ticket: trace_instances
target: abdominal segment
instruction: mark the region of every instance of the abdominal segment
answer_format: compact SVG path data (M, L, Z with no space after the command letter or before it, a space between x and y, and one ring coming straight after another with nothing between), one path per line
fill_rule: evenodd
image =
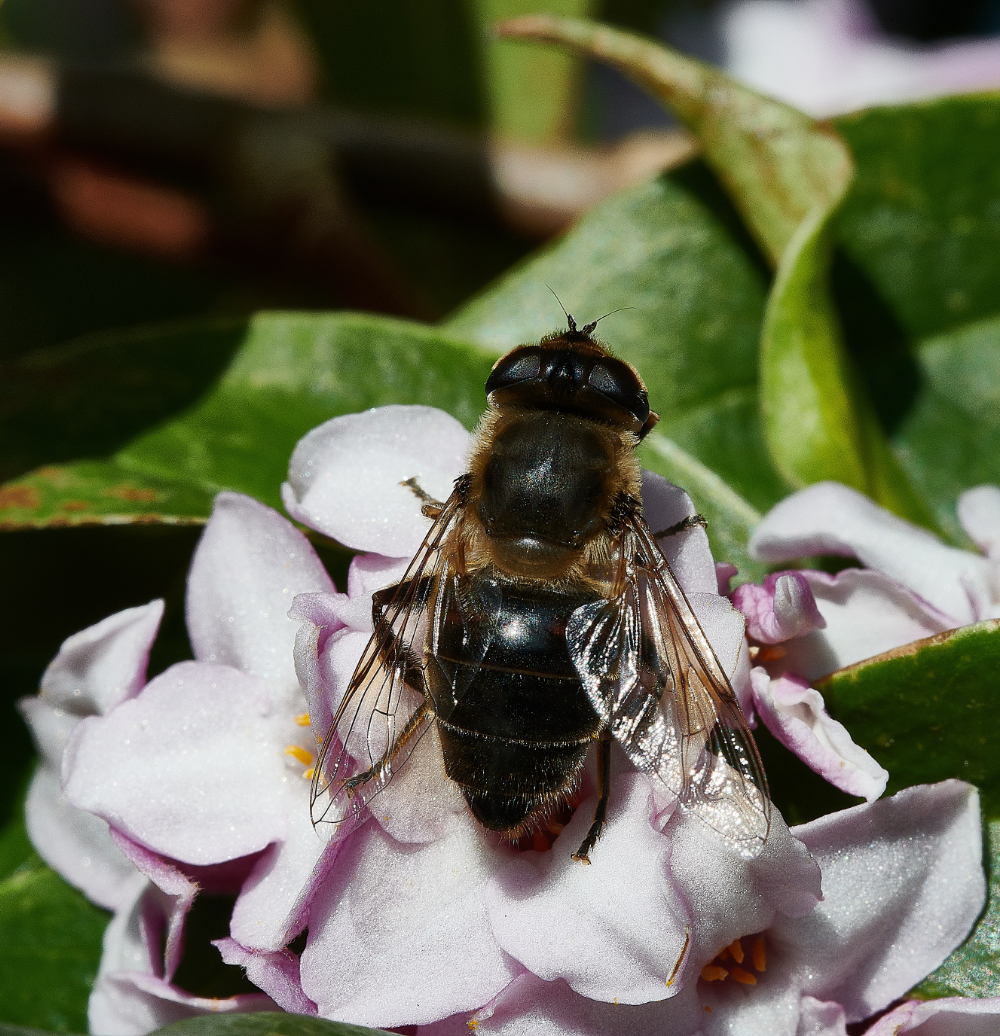
M491 617L473 616L471 622L489 621L488 637L469 635L470 617L455 610L441 624L438 647L426 670L426 685L436 716L447 776L459 784L474 816L485 828L517 836L538 822L573 790L591 742L601 733L602 721L589 702L571 661L565 637L566 624L574 609L594 598L585 594L555 591L537 586L495 584L489 588L494 607ZM473 645L488 643L480 661Z

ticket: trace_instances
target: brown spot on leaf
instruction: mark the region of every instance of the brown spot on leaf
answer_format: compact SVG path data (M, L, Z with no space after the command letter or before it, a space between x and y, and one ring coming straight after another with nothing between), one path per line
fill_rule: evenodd
M61 509L65 511L76 512L88 510L90 505L87 501L79 500L68 500L61 503Z
M149 502L156 501L159 495L155 491L147 489L135 488L124 484L112 487L106 491L106 495L128 502Z
M12 485L0 488L0 509L21 508L34 509L40 506L40 500L38 493L33 487L25 485Z

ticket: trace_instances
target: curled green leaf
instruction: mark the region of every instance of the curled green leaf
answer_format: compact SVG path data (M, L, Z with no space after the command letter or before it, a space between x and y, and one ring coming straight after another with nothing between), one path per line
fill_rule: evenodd
M531 14L502 23L497 30L503 36L556 43L618 67L673 110L699 140L704 156L728 189L734 203L773 264L777 263L799 225L815 208L829 209L838 201L852 174L852 161L846 147L835 132L819 125L796 109L747 89L710 65L685 56L639 36L585 20Z
M789 106L740 85L715 68L628 33L581 20L535 15L504 22L499 31L504 35L557 43L617 66L670 107L699 139L706 161L727 188L734 204L777 271L763 326L760 355L760 401L765 439L774 464L791 488L829 479L846 483L907 518L925 524L932 523L896 461L846 353L829 285L829 225L854 175L850 151L836 132Z

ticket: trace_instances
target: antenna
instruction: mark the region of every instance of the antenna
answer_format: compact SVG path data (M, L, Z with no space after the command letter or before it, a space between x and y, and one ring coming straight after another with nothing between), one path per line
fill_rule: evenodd
M615 310L605 314L594 321L585 325L582 329L582 333L586 335L591 334L599 322L607 317L626 310L634 309L635 307L628 306L630 307L621 307Z
M566 310L558 296L550 286L546 285L548 289L553 295L564 314L567 320L570 333L577 333L577 326L574 318ZM583 332L589 334L586 330Z

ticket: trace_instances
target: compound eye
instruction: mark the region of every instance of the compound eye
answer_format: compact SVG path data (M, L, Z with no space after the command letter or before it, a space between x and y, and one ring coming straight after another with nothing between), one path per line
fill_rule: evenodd
M541 373L541 361L540 350L536 347L528 347L513 352L499 360L489 376L485 386L487 396L499 389L506 388L529 381L537 380Z
M647 393L633 370L625 363L609 358L595 363L591 369L587 385L616 406L633 415L642 425L649 416L649 407Z

